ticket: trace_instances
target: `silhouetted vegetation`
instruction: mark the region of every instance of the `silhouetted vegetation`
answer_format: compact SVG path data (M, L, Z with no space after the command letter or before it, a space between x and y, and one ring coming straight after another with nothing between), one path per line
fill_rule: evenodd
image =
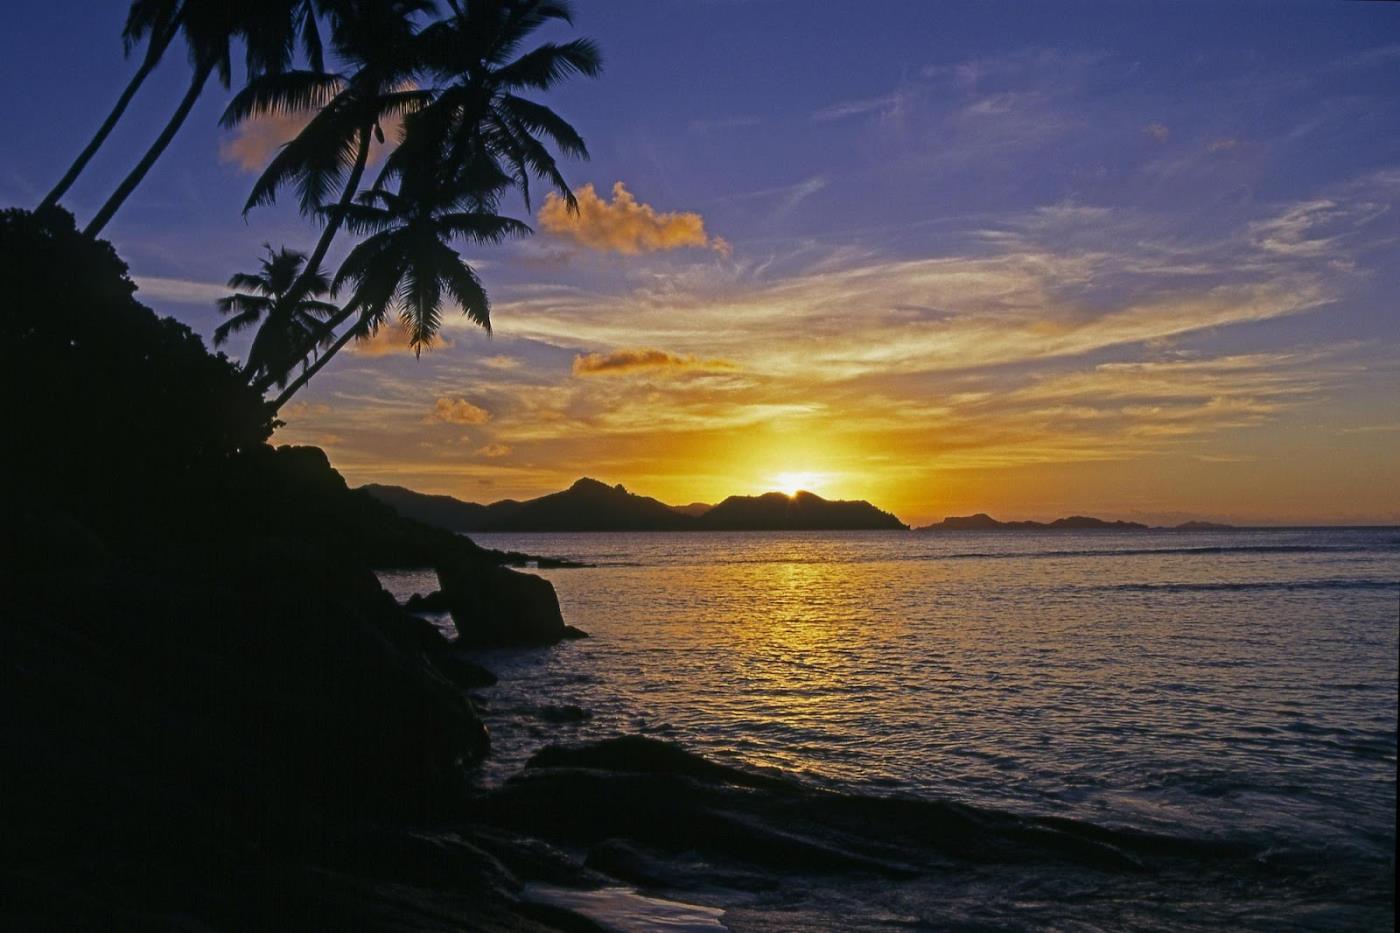
M351 340L372 336L391 315L403 321L415 352L432 343L448 302L489 330L489 299L477 276L451 245L457 241L488 243L531 232L527 224L498 215L501 197L514 187L529 209L531 179L546 182L575 209L574 197L547 142L565 156L587 158L587 147L576 129L548 107L523 95L549 90L573 75L597 75L601 59L591 41L544 42L521 53L531 33L554 21L571 22L571 6L559 0L449 0L446 12L428 0L266 0L245 4L208 3L201 0L135 0L123 34L127 49L146 44L140 67L93 139L40 206L44 212L55 206L102 145L138 89L178 36L184 38L192 70L187 91L161 133L84 230L93 237L102 230L168 147L211 78L230 87L236 48L244 50L245 85L233 96L220 122L226 127L273 115L306 121L298 134L280 150L255 183L243 211L273 203L286 186L295 187L301 212L322 226L309 255L284 249L275 272L282 276L293 254L302 260L291 282L263 283L254 299L228 303L237 316L215 334L217 344L240 327L259 326L242 372L258 391L285 386L273 403L279 408ZM346 229L363 238L333 277L331 292L348 291L341 308L318 300L328 292L322 266L337 235ZM377 141L394 147L381 170L366 184L370 150Z
M269 446L272 410L229 359L209 353L191 330L144 308L112 247L82 234L61 207L38 216L17 209L0 212L0 241L8 312L0 318L3 386L13 405L0 555L11 576L0 634L0 740L19 757L7 763L5 833L0 855L1 926L19 929L174 929L192 916L217 929L364 928L317 872L356 851L365 825L378 825L381 842L362 851L385 878L398 870L380 844L408 839L401 821L447 820L467 805L470 768L488 752L489 737L464 689L493 679L428 624L407 614L377 583L372 566L446 566L461 627L475 642L544 644L569 636L549 583L499 566L527 556L484 551L466 539L400 517L364 492L350 490L319 449ZM482 861L454 883L454 891L476 890L472 921L515 930L523 922L507 880ZM385 916L367 928L391 928L394 908L377 901ZM271 890L248 875L276 879Z
M198 336L183 324L156 315L136 301L126 267L109 245L78 232L70 214L53 208L41 218L13 208L0 214L0 255L5 255L4 293L9 308L0 318L0 340L7 358L3 368L12 401L11 429L18 442L6 456L9 468L28 483L26 494L110 524L132 527L141 516L161 513L163 503L193 495L207 497L216 490L201 487L230 459L265 442L274 426L270 409L227 358L209 355Z
M320 270L306 269L308 283L301 298L293 300L292 293L301 278L306 260L306 255L284 248L274 252L269 244L259 273L237 273L228 280L229 287L244 289L218 301L216 307L230 318L214 331L214 346L223 345L230 333L261 324L249 350L243 368L244 375L253 383L267 377L284 386L288 373L298 360L296 355L301 347L313 341L320 325L340 308L319 299L330 291L330 282Z

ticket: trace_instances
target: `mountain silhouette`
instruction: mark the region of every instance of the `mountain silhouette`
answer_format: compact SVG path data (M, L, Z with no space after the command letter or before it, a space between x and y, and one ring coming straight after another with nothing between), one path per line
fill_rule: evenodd
M367 485L364 490L406 517L458 532L619 531L851 530L907 529L898 518L864 501L830 501L804 490L791 497L777 491L759 496L732 496L715 506L698 503L676 507L628 491L621 484L610 486L592 478L581 478L566 490L526 501L504 500L486 505L462 501L449 496L423 494L399 486Z
M853 530L908 529L898 518L864 501L829 501L809 492L801 491L790 497L777 491L757 496L731 496L700 516L699 527L710 530Z
M1014 531L1037 530L1114 530L1125 531L1148 530L1149 526L1141 523L1120 521L1111 521L1085 516L1072 516L1060 518L1051 522L1023 521L1000 522L983 512L968 516L951 516L938 523L920 527L919 531Z

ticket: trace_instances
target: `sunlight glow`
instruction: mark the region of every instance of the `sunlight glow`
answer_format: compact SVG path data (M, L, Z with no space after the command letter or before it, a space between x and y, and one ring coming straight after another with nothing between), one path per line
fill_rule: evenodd
M774 475L773 481L777 489L790 497L800 491L816 492L823 478L823 474L808 472L785 472Z

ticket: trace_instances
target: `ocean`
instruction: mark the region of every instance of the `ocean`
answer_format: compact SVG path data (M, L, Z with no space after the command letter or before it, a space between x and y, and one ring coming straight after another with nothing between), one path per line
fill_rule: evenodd
M720 763L792 775L805 784L845 794L951 802L1003 813L1221 846L1271 868L1260 888L1151 889L1132 894L1143 928L1340 928L1393 926L1396 812L1397 638L1400 633L1400 528L1213 530L1209 531L954 533L657 533L473 535L481 545L583 561L593 567L543 570L558 592L565 619L593 636L545 650L482 652L481 660L502 682L477 694L495 742L482 782L499 784L543 745L636 733L669 740ZM900 916L928 922L921 905L940 904L933 926L1015 927L1030 916L1113 929L1125 914L1057 876L1048 893L991 896L981 875L914 896ZM857 928L872 918L868 892L845 905L837 886L822 886L820 900ZM399 597L436 587L431 572L383 574L385 585ZM1188 890L1196 907L1176 909Z

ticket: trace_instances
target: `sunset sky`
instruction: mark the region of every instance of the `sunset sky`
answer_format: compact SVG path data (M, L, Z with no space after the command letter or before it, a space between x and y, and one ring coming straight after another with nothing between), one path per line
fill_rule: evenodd
M830 3L580 0L577 32L601 43L606 71L549 99L587 138L593 159L566 166L582 205L576 218L548 199L508 205L537 235L505 246L469 250L493 300L494 337L452 313L442 343L417 361L393 332L336 360L287 411L278 442L319 444L351 483L383 482L480 501L549 493L585 474L678 504L801 484L827 497L867 498L915 524L980 510L1005 518L1048 518L1075 512L1149 521L1400 522L1400 3ZM208 93L172 148L108 231L150 305L211 335L229 274L254 269L263 241L309 250L316 231L289 206L239 213L255 173L295 126L276 120L227 135L215 126L227 96ZM0 37L0 67L27 90L1 100L0 203L33 206L87 139L130 74L119 40L123 4L16 4ZM151 138L181 95L189 67L173 53L67 202L85 221Z

